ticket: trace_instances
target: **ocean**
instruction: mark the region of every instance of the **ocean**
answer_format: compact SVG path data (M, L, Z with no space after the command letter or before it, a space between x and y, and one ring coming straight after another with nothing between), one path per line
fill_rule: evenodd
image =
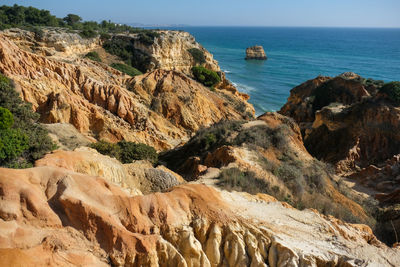
M266 111L278 111L286 101L292 88L319 75L335 76L345 72L354 72L366 78L370 78L387 81L400 80L400 29L333 28L300 28L278 27L175 27L174 29L183 30L189 32L208 50L212 53L229 80L233 82L239 90L250 95L250 102L255 106L257 116ZM267 61L244 61L246 48L254 45L262 45L268 57Z

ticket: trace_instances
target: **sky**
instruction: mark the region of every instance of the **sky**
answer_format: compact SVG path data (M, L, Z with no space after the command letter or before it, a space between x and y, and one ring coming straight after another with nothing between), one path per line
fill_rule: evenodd
M63 17L69 13L78 14L85 20L91 20L100 21L104 19L120 23L138 23L156 25L181 24L197 26L300 26L323 27L391 27L400 28L400 0L246 0L203 0L199 1L191 0L105 0L22 0L18 1L0 0L0 4L11 5L16 4L50 10L56 17Z

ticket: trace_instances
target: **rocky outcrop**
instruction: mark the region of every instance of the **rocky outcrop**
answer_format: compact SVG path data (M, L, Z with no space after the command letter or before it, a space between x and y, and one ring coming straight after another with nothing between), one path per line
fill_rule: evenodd
M369 165L382 163L399 152L400 144L400 136L397 135L399 124L400 109L394 106L377 92L381 83L365 79L353 73L346 73L335 78L319 77L303 84L293 89L287 102L280 112L285 115L293 117L301 126L306 147L312 155L336 165L339 172L351 172Z
M264 50L262 46L253 46L246 49L246 60L253 60L251 59L258 60L266 60L267 58L267 57Z
M338 178L332 173L328 167L314 159L307 151L303 144L300 129L294 121L277 113L266 113L251 122L230 122L222 123L201 131L183 146L160 155L160 160L165 163L168 167L182 175L186 180L200 183L211 184L221 188L226 188L221 182L220 173L233 168L237 168L236 175L226 177L228 183L231 178L233 184L238 185L234 190L243 191L249 190L245 185L241 187L243 174L251 171L251 176L263 181L254 189L250 184L251 192L266 192L281 200L286 200L295 205L301 202L303 206L315 208L345 219L357 218L357 220L367 222L368 216L362 207L350 198L351 194L345 196L339 191L336 185ZM253 180L247 183L258 183ZM352 214L349 218L348 214Z
M93 138L114 141L124 139L148 144L160 150L174 147L187 140L190 135L201 127L215 123L222 119L236 119L253 116L254 110L241 94L224 90L212 91L181 73L173 71L157 70L135 78L131 78L105 65L88 60L76 59L69 63L34 54L20 49L4 35L0 35L0 71L13 79L24 100L32 103L33 109L41 114L41 121L47 123L71 123L82 133Z
M159 36L155 37L153 44L149 46L142 43L139 38L135 42L135 48L141 50L151 57L152 65L149 69L150 72L155 69L172 70L178 71L188 75L192 75L191 68L198 64L189 51L189 50L194 48L199 50L204 54L205 63L202 64L207 68L220 73L220 68L217 61L213 59L213 55L197 42L193 36L186 32L180 31L158 31ZM136 38L134 34L132 38Z
M0 200L0 262L1 266L43 264L54 266L89 265L96 266L118 265L123 266L247 266L329 266L333 265L350 266L368 265L395 266L400 260L400 251L386 247L375 238L367 226L347 224L331 217L325 217L312 210L303 211L287 208L270 198L223 192L201 185L188 185L176 187L169 192L143 196L131 197L118 187L101 178L52 167L38 167L32 169L22 170L0 169L0 191L2 196Z
M123 164L114 158L99 154L96 150L85 147L81 147L71 151L66 151L58 150L35 162L35 166L40 167L47 166L64 168L68 170L83 174L102 177L108 181L118 185L123 188L132 195L139 195L157 192L165 191L173 187L185 182L182 177L162 166L154 167L150 162L144 161L139 161L128 164Z
M80 57L80 55L101 47L101 41L99 37L95 38L83 38L76 32L60 28L42 27L39 31L35 32L14 28L3 31L2 34L14 42L20 47L28 51L44 56L55 58L63 57L71 59Z

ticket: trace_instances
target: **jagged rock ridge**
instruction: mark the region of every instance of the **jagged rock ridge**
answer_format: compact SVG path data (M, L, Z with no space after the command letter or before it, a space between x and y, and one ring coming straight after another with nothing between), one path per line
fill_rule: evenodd
M191 134L202 126L209 125L223 119L235 119L253 116L254 108L244 100L247 98L232 89L213 92L180 72L173 71L157 70L139 77L131 78L103 64L77 58L69 63L63 62L58 54L57 59L48 58L25 51L19 48L4 35L0 35L0 71L14 80L24 99L33 104L33 108L41 114L41 121L48 123L71 123L81 132L98 139L103 139L113 141L124 139L149 144L160 150L173 147L188 139ZM167 102L163 97L166 97L173 102Z

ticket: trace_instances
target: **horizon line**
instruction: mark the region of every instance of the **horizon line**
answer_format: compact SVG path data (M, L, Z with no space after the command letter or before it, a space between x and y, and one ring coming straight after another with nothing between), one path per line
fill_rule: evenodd
M122 23L128 25L133 25L133 27L188 27L258 27L263 28L261 27L270 28L341 28L358 29L356 28L365 29L400 29L400 26L289 26L282 26L274 25L276 26L268 25L201 25L179 24L144 24L140 25L139 23ZM137 24L136 26L134 25Z

